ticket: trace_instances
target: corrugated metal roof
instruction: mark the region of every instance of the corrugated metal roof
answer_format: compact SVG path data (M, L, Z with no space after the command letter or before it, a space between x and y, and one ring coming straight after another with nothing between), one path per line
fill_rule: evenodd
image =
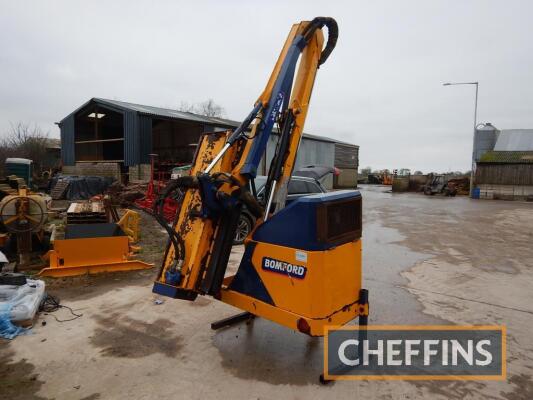
M236 128L240 125L240 121L238 121L216 117L210 117L188 112L179 111L165 108L149 106L126 102L99 98L95 98L95 100L103 104L108 103L117 107L124 108L147 115L177 119L198 122L211 125ZM359 147L350 143L349 143L322 136L304 133L304 137L308 139L333 143L339 143ZM277 132L276 127L273 131Z
M507 129L501 131L494 147L494 151L533 151L533 129Z
M157 117L174 119L202 123L208 125L226 128L235 128L240 125L240 121L233 120L215 117L209 117L192 113L169 109L115 100L100 98L92 98L63 119L60 123L80 110L86 107L89 103L93 102L125 111L133 111L145 115ZM338 143L356 147L358 148L359 146L346 142L326 137L304 133L303 137L313 140L332 143ZM275 128L273 132L278 132Z
M132 111L141 114L164 118L184 120L212 125L232 127L238 125L238 122L221 118L214 118L187 112L158 107L151 106L115 100L100 98L93 98L88 101L76 109L71 113L60 121L61 122L84 108L91 103L95 103L99 104L123 111Z
M482 155L479 162L482 163L494 163L517 164L533 164L533 151L489 151Z
M312 134L304 133L303 136L304 138L314 140L325 142L334 143L350 146L352 147L359 148L359 146L351 143L338 140L323 136L316 135Z
M218 118L209 117L192 113L164 108L119 101L99 98L95 98L94 100L105 105L108 104L121 108L137 112L141 114L167 118L185 120L215 125L222 125L233 126L237 123L234 121Z

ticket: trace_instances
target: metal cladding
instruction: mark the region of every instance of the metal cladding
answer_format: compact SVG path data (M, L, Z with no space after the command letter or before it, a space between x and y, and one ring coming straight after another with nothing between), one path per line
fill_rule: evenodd
M204 126L203 131L207 132L238 128L240 122L223 118L202 116L192 113L114 100L98 98L92 98L60 121L59 125L61 133L61 144L63 165L75 165L76 160L75 147L75 117L92 106L97 105L102 108L121 113L124 119L123 127L124 147L124 166L131 166L150 162L149 155L152 151L152 119L176 120L197 123ZM357 147L348 143L317 135L303 134L304 138L327 143L340 143L346 146ZM273 133L277 134L276 128Z
M238 124L234 121L198 115L174 110L100 98L92 98L63 119L59 124L61 133L62 151L62 160L64 165L74 165L76 160L75 153L75 116L96 104L102 108L106 108L121 113L124 119L123 129L124 143L124 165L130 166L142 163L149 163L149 156L152 146L151 130L152 130L152 118L179 120L199 123L214 128L233 128Z
M63 165L75 165L75 146L74 139L75 141L74 115L72 114L67 117L61 121L60 126L61 148L61 154Z
M124 115L124 163L126 166L130 166L135 165L140 163L140 154L139 150L140 145L139 141L138 116L135 112L129 111L125 111L123 115Z

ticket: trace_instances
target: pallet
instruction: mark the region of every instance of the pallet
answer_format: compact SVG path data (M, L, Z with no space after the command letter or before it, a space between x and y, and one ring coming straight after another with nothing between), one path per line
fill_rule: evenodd
M59 180L51 191L51 196L53 200L58 200L62 199L70 183L71 182L69 182L65 180Z
M67 224L84 224L101 223L105 223L109 222L103 203L99 202L90 202L88 203L72 203L69 207L67 211Z

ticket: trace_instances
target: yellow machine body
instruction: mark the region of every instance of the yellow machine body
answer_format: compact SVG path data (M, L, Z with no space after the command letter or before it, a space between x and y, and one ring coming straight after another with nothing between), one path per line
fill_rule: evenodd
M258 277L262 281L272 298L274 305L231 289L234 275L226 275L220 293L214 297L225 303L298 331L314 336L323 336L325 325L343 325L360 316L368 316L368 302L359 303L362 280L361 238L359 238L327 250L313 251L261 242L252 240L254 231L250 235L245 241L245 247L254 246L252 263ZM205 275L207 261L213 249L210 237L216 232L210 219L185 218L191 211L201 207L202 201L197 190L188 190L182 203L188 207L181 207L176 229L183 239L190 264L184 264L184 275L181 283L190 295L190 300L194 299L197 293L198 283ZM224 145L228 132L204 134L199 145L198 156L195 160L191 170L193 174L204 169L212 158ZM261 265L263 257L267 257L295 265L305 266L307 271L304 280L291 278L285 275L262 269ZM230 162L233 155L225 154L216 170ZM166 257L167 267L173 258L174 250L170 245ZM297 254L305 254L306 263L297 259ZM260 226L263 221L258 221L256 228ZM287 226L289 232L295 227Z
M357 317L368 313L368 305L359 305L357 301L361 287L361 241L357 240L327 251L306 251L264 243L257 243L252 259L253 266L261 280L268 289L275 306L270 305L255 298L229 289L234 276L226 277L220 299L224 302L293 329L305 332L313 336L322 336L325 325L343 325ZM286 275L271 271L266 271L260 267L264 257L285 261L293 266L306 266L306 275L304 279L291 278ZM299 254L306 254L307 261L303 262L295 257Z
M320 17L310 22L306 21L293 25L266 87L256 103L257 116L252 112L243 125L250 124L250 132L234 141L236 133L231 131L204 134L200 140L188 179L179 181L186 187L173 229L182 249L170 243L153 292L170 297L193 300L199 295L210 295L228 304L315 337L323 335L325 325L342 325L355 318L368 315L368 304L361 288L361 195L355 191L344 191L320 195L285 207L287 188L295 163L317 70L331 52L332 26L335 46L337 25L329 18ZM273 114L273 101L285 106L274 110L280 113L279 143L269 175L266 211L258 218L252 231L245 241L244 257L235 276L225 274L234 233L231 228L240 214L239 201L253 180L260 157L258 150L264 151L265 126ZM321 28L324 21L329 30L328 43L324 51L324 38ZM297 69L297 75L285 79L291 68ZM289 99L279 89L288 86ZM311 224L304 231L300 222ZM298 277L298 271L306 272Z
M263 283L269 288L269 292L277 307L313 319L326 319L330 317L332 309L339 311L344 307L354 302L361 288L360 256L361 250L360 241L345 244L328 251L312 251L304 252L296 249L274 245L267 243L257 243L252 259L252 263ZM261 269L261 262L264 257L281 260L295 266L306 266L307 271L304 279L288 278L286 275ZM307 261L303 262L296 259L296 255L306 253Z

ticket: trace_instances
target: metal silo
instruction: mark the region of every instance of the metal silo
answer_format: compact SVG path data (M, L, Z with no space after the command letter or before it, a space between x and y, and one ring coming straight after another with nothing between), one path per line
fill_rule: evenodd
M473 155L475 163L479 161L480 157L488 151L492 151L495 145L499 134L499 130L490 123L485 123L483 124L479 124L476 128L474 139L474 150Z

